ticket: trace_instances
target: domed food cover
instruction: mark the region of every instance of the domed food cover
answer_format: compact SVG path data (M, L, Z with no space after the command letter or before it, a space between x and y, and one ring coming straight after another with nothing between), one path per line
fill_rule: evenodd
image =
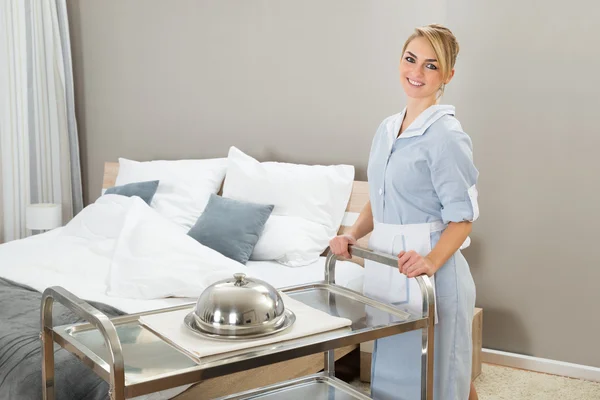
M216 282L203 291L198 300L194 311L186 316L185 323L192 330L204 336L231 339L238 339L260 337L280 332L291 326L295 320L294 312L285 308L282 298L278 291L268 283L258 279L246 277L244 273L237 273L230 278Z

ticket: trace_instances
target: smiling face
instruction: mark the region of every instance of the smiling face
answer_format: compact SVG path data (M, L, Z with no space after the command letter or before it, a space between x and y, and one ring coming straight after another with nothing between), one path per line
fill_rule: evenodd
M402 56L399 69L401 82L405 92L409 98L418 99L426 99L431 98L437 101L437 95L442 85L448 83L451 79L454 73L453 69L447 74L443 73L441 63L429 41L424 36L417 36L408 43Z

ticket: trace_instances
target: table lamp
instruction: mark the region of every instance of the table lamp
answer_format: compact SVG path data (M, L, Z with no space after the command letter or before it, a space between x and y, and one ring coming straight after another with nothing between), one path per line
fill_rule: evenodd
M26 213L26 225L27 229L44 231L56 228L62 225L62 210L60 204L46 203L41 203L37 204L31 204L27 206Z

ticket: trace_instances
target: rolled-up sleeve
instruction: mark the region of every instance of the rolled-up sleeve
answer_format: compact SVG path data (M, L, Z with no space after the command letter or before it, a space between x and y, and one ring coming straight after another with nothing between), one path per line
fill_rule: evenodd
M479 217L477 182L479 173L473 162L472 140L466 133L458 131L449 131L441 150L433 158L431 166L432 181L442 207L441 215L444 223L468 221L473 222Z

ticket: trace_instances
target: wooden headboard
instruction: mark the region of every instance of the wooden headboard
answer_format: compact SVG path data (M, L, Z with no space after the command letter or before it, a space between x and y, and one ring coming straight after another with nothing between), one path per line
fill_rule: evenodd
M119 169L119 162L105 162L104 169L103 184L102 189L107 189L111 187L115 186L115 184Z
M364 181L354 181L352 192L346 211L346 215L342 224L340 231L342 233L349 229L364 206L369 201L368 183ZM105 164L103 180L103 189L109 188L115 185L117 175L119 168L119 162L106 162ZM363 247L367 247L369 234L360 240L358 244Z

